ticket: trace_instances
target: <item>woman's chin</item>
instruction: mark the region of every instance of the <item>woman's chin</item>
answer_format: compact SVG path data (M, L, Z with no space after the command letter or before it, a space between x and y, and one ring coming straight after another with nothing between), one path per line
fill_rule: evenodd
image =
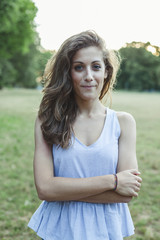
M91 94L86 95L80 96L79 96L75 99L78 101L88 101L88 102L97 100L100 98L98 98L96 94L96 96Z

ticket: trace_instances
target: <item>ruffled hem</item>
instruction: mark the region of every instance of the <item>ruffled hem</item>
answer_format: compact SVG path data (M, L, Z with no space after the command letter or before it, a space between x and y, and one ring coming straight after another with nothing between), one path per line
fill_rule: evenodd
M32 217L28 225L32 229L36 232L38 236L39 236L45 240L82 240L94 240L92 239L101 240L121 240L125 237L130 236L134 234L134 228L133 224L127 204L123 203L107 204L94 204L82 202L49 202L43 201Z

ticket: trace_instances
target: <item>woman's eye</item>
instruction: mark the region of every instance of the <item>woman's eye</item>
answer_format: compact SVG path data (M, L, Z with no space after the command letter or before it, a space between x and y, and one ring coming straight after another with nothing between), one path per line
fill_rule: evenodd
M81 71L83 69L82 65L77 65L77 67L76 65L74 69L77 71Z
M98 70L102 67L99 65L93 65L93 68L96 70Z

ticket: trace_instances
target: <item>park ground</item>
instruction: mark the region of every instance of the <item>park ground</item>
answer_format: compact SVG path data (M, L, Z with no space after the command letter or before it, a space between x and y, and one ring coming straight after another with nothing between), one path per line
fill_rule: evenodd
M5 89L0 91L0 184L0 240L32 240L39 239L32 230L28 229L27 224L31 216L41 202L38 198L36 192L34 185L33 170L34 132L34 123L42 93L36 90L27 90L19 89L11 90ZM132 114L136 120L137 126L137 156L140 170L143 181L142 187L138 198L135 198L128 204L134 221L136 234L128 239L137 240L160 240L160 161L160 93L150 93L124 92L118 91L113 94L112 101L112 108L119 111L126 111Z

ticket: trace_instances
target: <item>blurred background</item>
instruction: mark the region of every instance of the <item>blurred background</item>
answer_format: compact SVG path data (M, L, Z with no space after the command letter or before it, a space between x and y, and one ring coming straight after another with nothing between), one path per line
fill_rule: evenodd
M41 0L15 0L13 1L1 0L0 5L0 88L8 87L25 88L35 88L39 85L45 65L50 56L57 50L64 40L72 35L88 29L92 29L105 39L108 48L119 50L123 60L117 82L117 89L135 90L142 91L155 91L160 90L160 44L159 27L160 19L159 14L160 2L155 0L151 1L137 0L133 1L128 0L112 1L102 0L98 2L89 0L87 1L83 0L79 2L76 0L61 1Z
M160 240L160 192L159 188L160 180L160 37L159 33L160 23L160 0L111 0L80 0L61 0L57 1L49 0L15 0L11 1L5 0L0 0L0 183L0 239L4 240L19 239L17 240L39 239L27 226L29 219L40 203L35 190L32 166L34 147L34 123L41 97L42 81L45 66L48 60L58 49L65 39L79 32L91 29L96 31L106 42L107 48L118 50L122 58L122 63L117 79L117 84L112 99L112 109L129 112L135 117L137 124L137 156L143 180L142 189L137 199L133 199L129 205L136 229L136 235L128 239L141 240Z

